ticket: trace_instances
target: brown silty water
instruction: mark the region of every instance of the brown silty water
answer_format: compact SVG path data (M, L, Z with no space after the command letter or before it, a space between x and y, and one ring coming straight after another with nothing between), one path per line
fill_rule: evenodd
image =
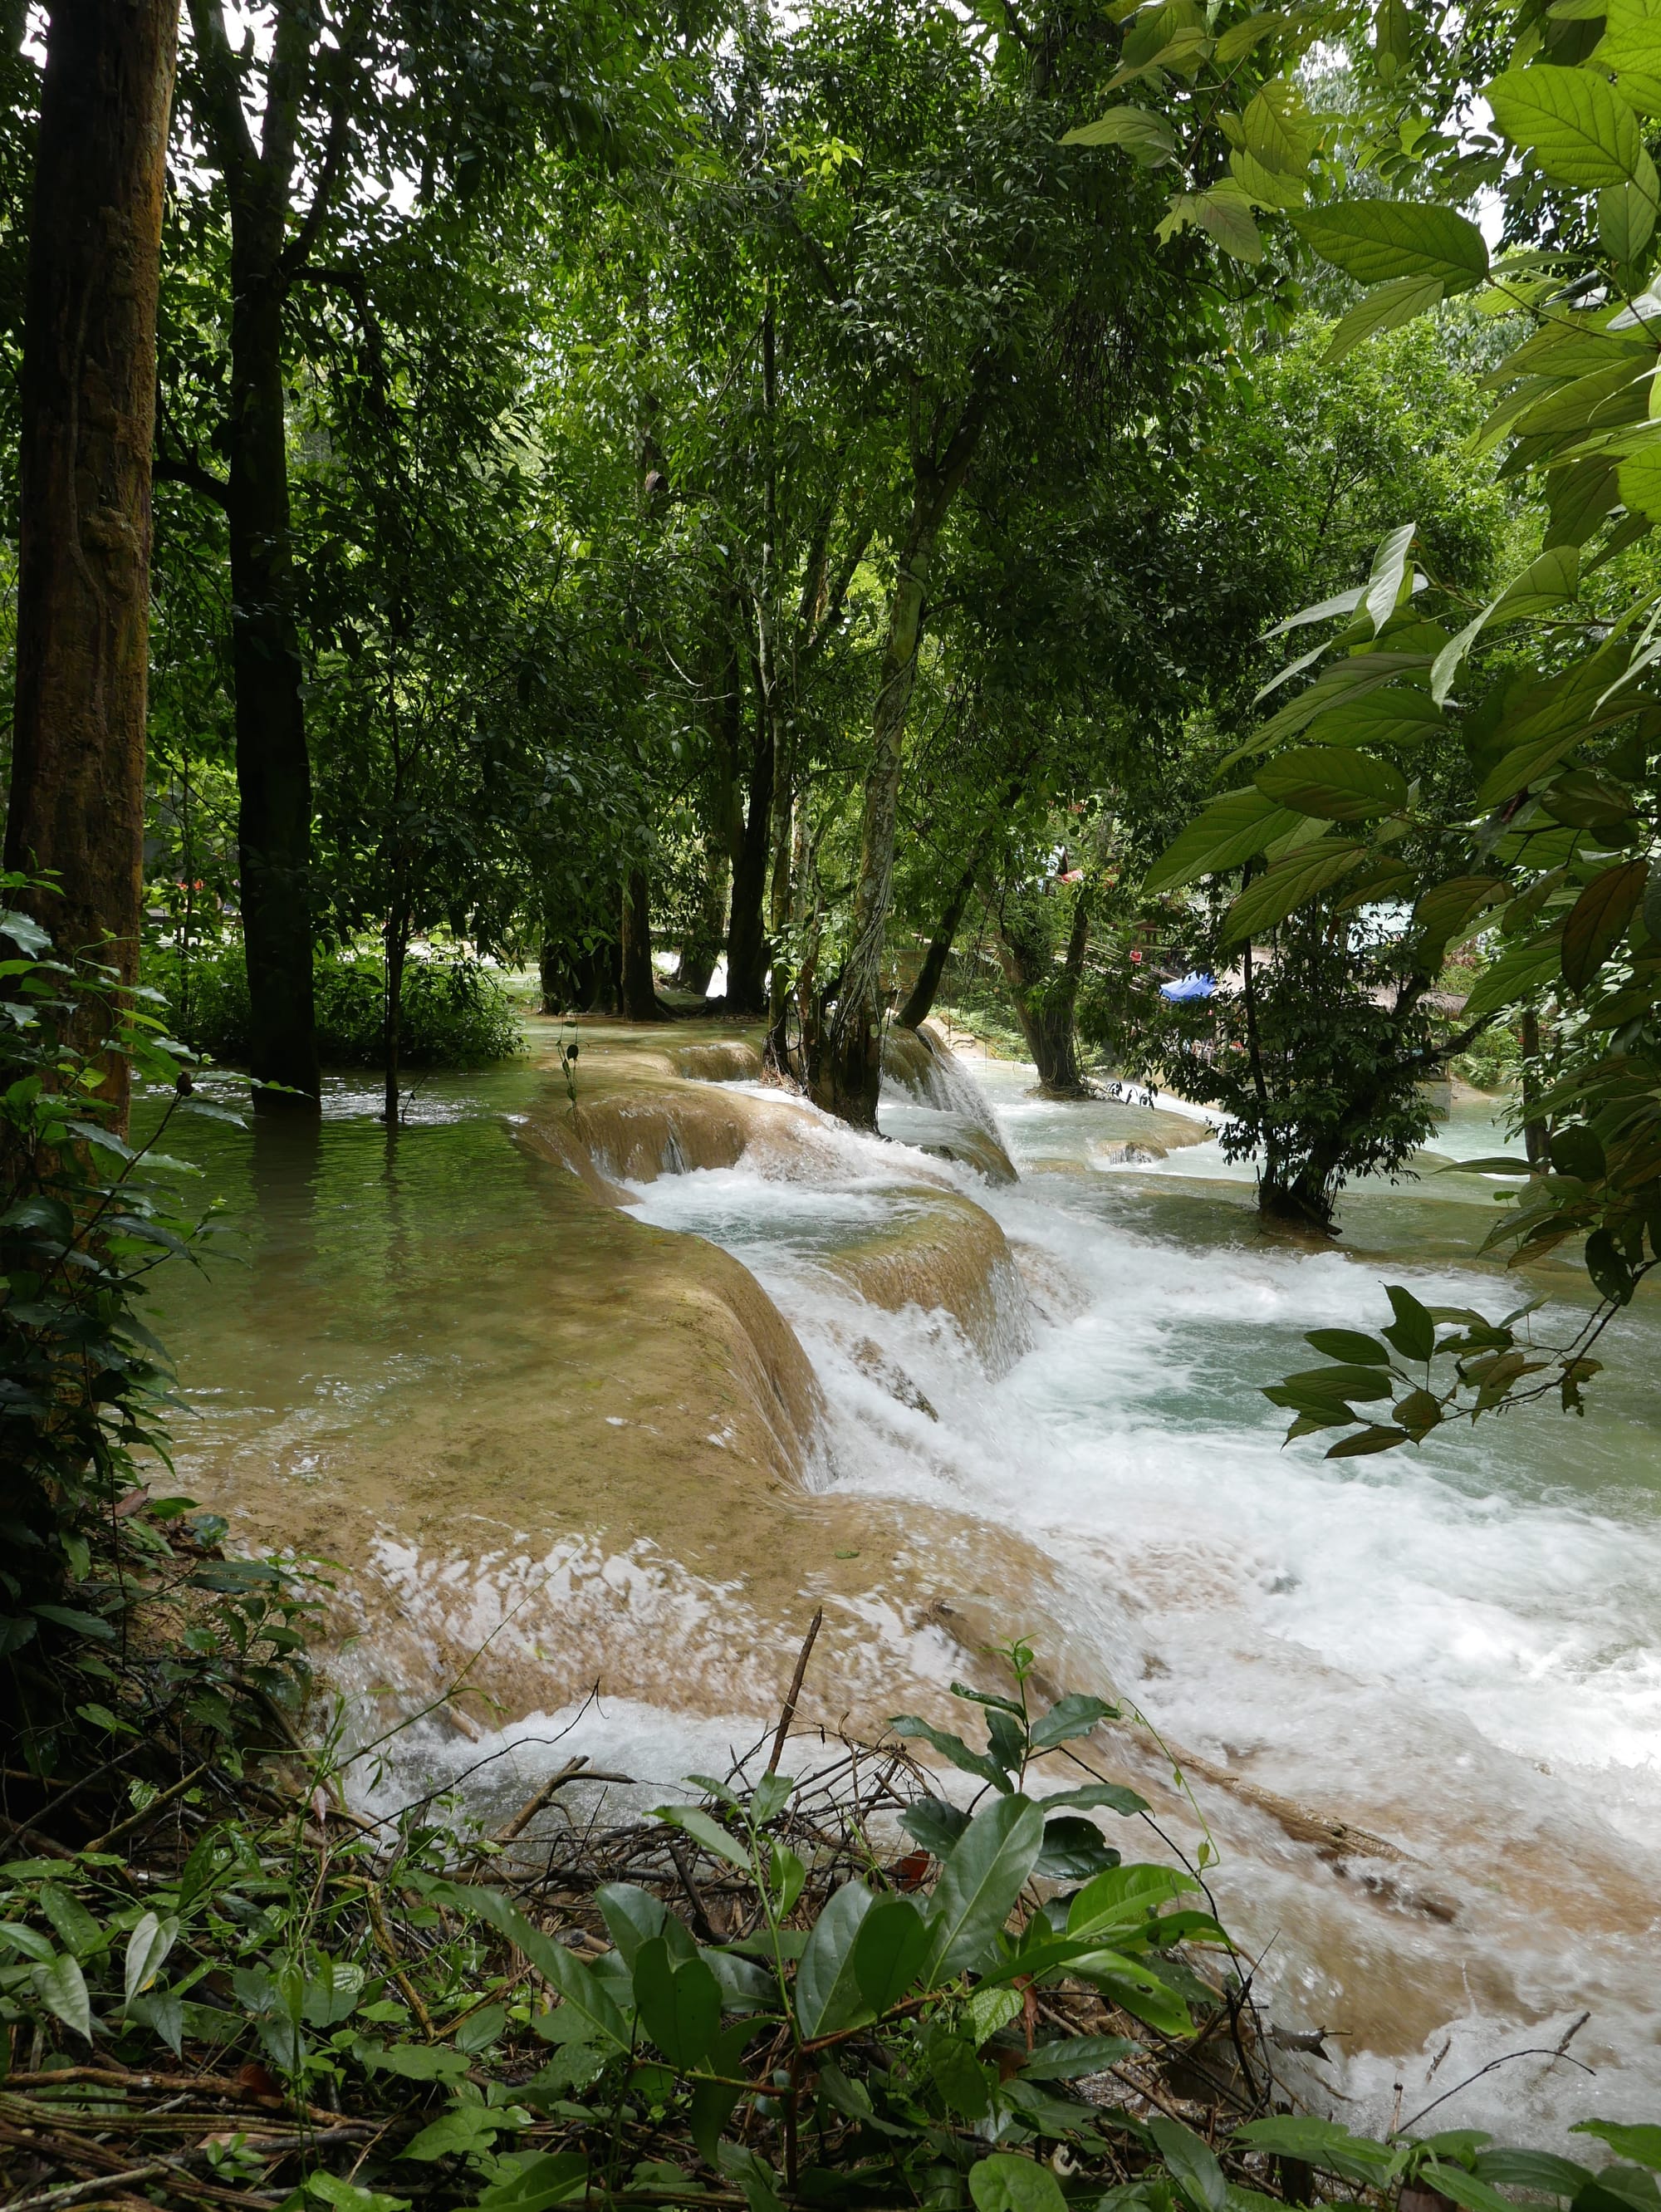
M1156 1724L1103 1730L1088 1755L1149 1796L1168 1834L1194 1847L1203 1819L1222 1857L1217 1891L1247 1942L1272 1944L1264 1972L1283 2025L1347 2031L1341 2081L1364 2112L1452 2040L1437 2080L1594 2010L1573 2048L1610 2066L1617 2104L1658 2087L1648 1976L1655 1867L1631 1806L1612 1831L1492 1729L1422 1693L1402 1712L1370 1678L1342 1722L1357 1675L1308 1636L1269 1637L1252 1616L1255 1561L1192 1478L1150 1513L1160 1419L1119 1455L1134 1509L1103 1522L1094 1463L1075 1462L1078 1405L1034 1458L1031 1421L1018 1426L1008 1493L996 1481L997 1425L1102 1322L1112 1367L1113 1269L1170 1254L1255 1281L1251 1216L1193 1121L1134 1107L1031 1109L997 1069L998 1115L964 1110L963 1073L896 1058L892 1122L919 1144L853 1139L761 1084L753 1036L700 1022L696 1034L585 1024L575 1104L551 1066L427 1086L412 1126L389 1140L343 1085L321 1129L214 1133L204 1164L246 1239L245 1255L158 1301L197 1414L182 1443L182 1485L229 1518L235 1541L336 1561L331 1671L343 1689L384 1715L433 1707L409 1753L439 1775L526 1717L569 1708L597 1683L617 1708L699 1717L776 1714L809 1614L826 1612L800 1710L805 1723L874 1735L900 1709L961 1726L949 1680L996 1680L993 1644L1026 1634L1054 1686L1122 1695ZM1466 2093L1449 2124L1487 2109L1593 2110L1597 2094L1529 2061ZM1462 1249L1446 1206L1367 1194L1358 1226ZM1351 1260L1274 1255L1272 1264L1325 1321L1334 1267L1369 1284ZM1132 1339L1170 1287L1151 1279L1117 1331ZM1238 1392L1276 1370L1259 1331ZM1167 1441L1182 1455L1195 1414L1179 1393ZM1248 1410L1233 1457L1264 1452Z

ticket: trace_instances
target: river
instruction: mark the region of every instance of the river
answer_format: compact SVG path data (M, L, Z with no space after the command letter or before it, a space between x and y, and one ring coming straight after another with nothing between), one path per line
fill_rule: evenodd
M1571 2116L1652 2117L1661 2098L1655 1967L1661 1704L1661 1437L1652 1412L1658 1333L1652 1303L1619 1322L1585 1421L1544 1410L1491 1420L1407 1452L1331 1464L1314 1438L1290 1447L1258 1386L1301 1363L1306 1328L1379 1324L1386 1279L1435 1303L1520 1304L1516 1279L1472 1262L1499 1186L1438 1165L1505 1147L1486 1109L1456 1108L1418 1180L1350 1191L1331 1249L1261 1231L1248 1178L1210 1139L1150 1159L1109 1164L1125 1117L1117 1108L1033 1100L1031 1070L967 1052L933 1106L898 1092L884 1099L885 1142L829 1127L805 1105L770 1104L820 1125L801 1153L660 1176L627 1189L637 1218L724 1247L768 1291L811 1359L825 1405L808 1480L849 1506L966 1517L1018 1537L1052 1563L1071 1641L1209 1779L1194 1789L1222 1849L1217 1892L1284 2026L1336 2030L1331 2062L1303 2066L1356 2126L1408 2117L1499 2059L1437 2117L1550 2142ZM510 1139L549 1079L521 1068L429 1083L395 1146L373 1122L370 1087L335 1084L317 1137L197 1127L194 1145L233 1231L227 1258L162 1291L159 1309L197 1413L180 1466L202 1496L255 1462L295 1486L319 1480L343 1438L372 1429L412 1458L462 1412L465 1376L486 1359L499 1396L504 1342L524 1347L505 1387L536 1390L535 1284L551 1265L547 1206L560 1174ZM993 1187L962 1167L943 1171L997 1220L1021 1265L975 1343L940 1310L874 1306L828 1262L943 1170L916 1150L968 1121L997 1129L1021 1180ZM585 1714L564 1741L665 1779L700 1760L699 1726L639 1696ZM1290 1801L1388 1840L1393 1855L1314 1850L1262 1807ZM1567 1261L1531 1279L1561 1305L1583 1295ZM421 1738L430 1764L458 1771L477 1751ZM504 1717L539 1741L555 1731L536 1713ZM1586 2012L1563 2060L1548 2056ZM712 1713L712 1743L737 1723Z

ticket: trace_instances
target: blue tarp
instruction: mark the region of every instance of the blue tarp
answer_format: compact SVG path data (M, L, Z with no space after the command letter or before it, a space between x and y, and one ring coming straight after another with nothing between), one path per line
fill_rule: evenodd
M1161 994L1168 1000L1184 1001L1208 998L1215 994L1216 987L1214 978L1209 974L1194 972L1161 987Z

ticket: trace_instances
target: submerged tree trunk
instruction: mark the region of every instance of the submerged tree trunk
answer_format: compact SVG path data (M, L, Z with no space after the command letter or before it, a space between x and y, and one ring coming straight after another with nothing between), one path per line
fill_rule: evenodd
M703 882L699 910L692 928L682 945L675 979L677 988L701 995L706 991L724 942L730 860L719 840L712 836L706 841Z
M318 198L292 246L288 234L300 107L309 74L315 27L307 10L278 8L258 143L243 107L243 80L221 9L209 0L190 0L196 46L199 120L226 185L231 240L230 401L224 431L230 474L220 494L227 514L231 586L240 896L250 998L254 1104L264 1110L318 1111L319 1083L312 981L312 792L294 601L283 373L283 308L338 179L338 164L326 164Z
M768 1011L768 949L766 913L773 797L777 761L773 735L763 702L757 697L755 732L751 753L749 795L734 856L727 948L726 1004L734 1012L760 1015Z
M1531 1170L1543 1173L1549 1166L1550 1129L1549 1121L1529 1109L1540 1090L1537 1065L1542 1047L1538 1015L1531 1010L1521 1017L1521 1088L1525 1115L1523 1128L1526 1158Z
M964 480L982 434L989 383L983 376L938 464L914 454L912 504L900 555L872 721L870 763L864 786L860 861L852 903L851 945L838 984L836 1005L809 1073L815 1103L858 1127L876 1127L881 1081L882 963L892 889L896 824L905 732L922 637L930 568L942 524Z
M640 1022L663 1019L664 1012L657 1000L652 953L649 880L646 869L636 866L628 872L622 899L621 1011L625 1019Z
M978 854L967 866L949 894L946 906L928 946L912 990L896 1018L900 1024L916 1030L930 1016L961 922L973 893L979 866Z
M385 971L384 1011L384 1120L388 1128L395 1128L399 1123L402 1021L402 988L408 955L409 929L405 913L399 905L389 918L385 935Z
M1038 916L1012 901L999 921L997 939L1001 965L1045 1095L1076 1099L1094 1095L1079 1064L1074 1016L1089 929L1089 900L1082 890L1076 896L1068 942L1060 969L1054 967L1048 935Z
M39 127L23 338L15 706L5 861L9 869L57 872L61 888L34 901L63 957L87 951L126 986L136 981L141 928L151 479L160 238L177 33L178 0L56 0L51 12ZM124 1127L128 1072L115 1058L106 1092ZM107 1013L100 1009L85 1041L95 1046L107 1031Z

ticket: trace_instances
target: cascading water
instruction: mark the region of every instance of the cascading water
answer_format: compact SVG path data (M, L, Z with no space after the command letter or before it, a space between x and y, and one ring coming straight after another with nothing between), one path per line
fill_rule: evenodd
M1376 1325L1385 1277L1436 1303L1518 1304L1514 1283L1433 1259L1476 1247L1471 1213L1497 1187L1467 1177L1361 1188L1346 1207L1347 1249L1313 1250L1264 1237L1249 1207L1248 1170L1228 1169L1214 1140L1117 1174L1088 1164L1111 1151L1117 1109L1028 1100L1029 1071L995 1064L983 1072L1008 1152L1047 1170L1008 1190L961 1178L1000 1225L1039 1293L1005 1324L1027 1334L1018 1358L990 1357L928 1298L876 1311L832 1265L840 1239L857 1240L882 1190L916 1181L916 1153L827 1127L785 1176L749 1164L642 1186L641 1216L723 1243L767 1287L813 1358L830 1409L827 1480L840 1489L965 1510L1042 1547L1064 1580L1075 1639L1093 1641L1124 1693L1222 1786L1233 1829L1216 1886L1249 1943L1274 1944L1264 1977L1289 2025L1349 2030L1344 2057L1315 2072L1385 2123L1401 2078L1409 2100L1446 2045L1428 2097L1511 2050L1552 2048L1589 2008L1572 2048L1600 2078L1536 2057L1500 2068L1462 2094L1446 2124L1526 2123L1630 2106L1661 2083L1651 1971L1661 1680L1661 1451L1636 1402L1656 1334L1646 1311L1624 1322L1606 1395L1585 1426L1545 1413L1511 1418L1390 1459L1326 1463L1316 1444L1282 1449L1283 1422L1257 1388L1297 1362L1306 1328ZM1272 1795L1389 1839L1401 1856L1320 1856L1253 1808ZM1485 1115L1468 1115L1440 1139L1444 1156L1502 1148ZM915 1119L903 1095L884 1123Z
M515 1723L409 1735L397 1754L439 1780L511 1744L520 1779L576 1747L662 1783L749 1740L772 1705L743 1657L772 1636L751 1609L762 1581L826 1594L826 1651L841 1620L872 1702L961 1670L962 1644L1033 1631L1068 1687L1114 1684L1179 1754L1222 1854L1214 1882L1282 2027L1343 2031L1306 2079L1338 2091L1355 2125L1409 2117L1490 2060L1572 2041L1596 2080L1538 2057L1506 2063L1462 2091L1438 2118L1547 2140L1567 2116L1648 2117L1661 2084L1652 1971L1661 1674L1661 1455L1651 1410L1658 1328L1643 1302L1615 1328L1587 1420L1526 1413L1380 1459L1326 1463L1317 1439L1288 1448L1258 1386L1302 1361L1304 1329L1377 1323L1385 1279L1494 1310L1521 1301L1514 1282L1470 1266L1497 1186L1457 1174L1347 1194L1342 1247L1315 1249L1259 1231L1248 1181L1200 1131L1119 1108L1029 1098L1030 1070L959 1060L883 1103L884 1128L932 1149L856 1134L755 1084L730 1105L780 1133L723 1167L660 1176L630 1190L636 1218L724 1246L769 1291L810 1358L824 1404L804 1506L779 1519L753 1472L710 1489L736 1445L724 1419L699 1439L677 1431L681 1370L626 1423L610 1376L638 1361L630 1316L670 1254L502 1138L502 1116L554 1094L531 1073L433 1087L395 1149L344 1093L310 1138L209 1132L214 1183L258 1229L253 1267L176 1279L159 1315L201 1413L179 1462L186 1486L307 1550L350 1556L343 1510L415 1531L402 1569L386 1536L373 1557L408 1639L449 1606L461 1641L518 1637ZM567 1636L619 1694L551 1752L539 1750L573 1715L548 1717L550 1638ZM929 1528L980 1532L928 1555L953 1620L902 1601L905 1539ZM1024 1179L997 1187L937 1152L991 1123ZM1126 1738L1127 1770L1192 1844L1198 1834L1146 1737ZM1445 1158L1500 1148L1485 1115L1467 1109L1436 1137ZM714 1516L711 1568L671 1549L694 1501ZM570 1528L598 1501L614 1533L524 1547L514 1528ZM397 1669L380 1623L349 1661L366 1684ZM658 1641L628 1677L618 1640L637 1614ZM674 1698L653 1709L665 1632L677 1650ZM1541 1278L1566 1303L1582 1294L1568 1261ZM656 1512L656 1550L618 1540Z

